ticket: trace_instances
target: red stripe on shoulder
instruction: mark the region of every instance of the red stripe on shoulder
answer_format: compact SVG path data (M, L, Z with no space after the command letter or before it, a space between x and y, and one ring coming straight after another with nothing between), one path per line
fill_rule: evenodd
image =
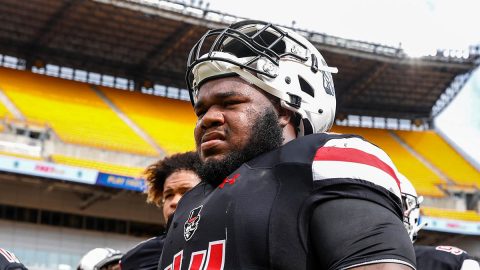
M383 171L393 177L400 189L400 182L393 168L376 156L358 149L352 148L326 147L320 147L317 151L314 158L315 161L339 161L357 163L372 166L377 168Z

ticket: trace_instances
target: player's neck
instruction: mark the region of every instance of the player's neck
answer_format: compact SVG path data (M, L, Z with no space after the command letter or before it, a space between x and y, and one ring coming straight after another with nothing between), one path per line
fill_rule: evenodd
M296 139L297 135L296 130L294 126L290 124L287 124L283 129L283 136L284 140L283 141L283 145L286 144L291 141L295 139Z

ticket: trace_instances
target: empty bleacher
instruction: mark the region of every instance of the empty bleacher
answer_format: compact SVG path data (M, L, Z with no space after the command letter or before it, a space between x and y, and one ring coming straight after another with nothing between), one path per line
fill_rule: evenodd
M422 206L421 210L422 214L426 216L433 217L448 219L458 220L469 221L480 222L480 216L477 212L472 210L460 211L446 209L442 208L428 207L424 207Z
M389 155L397 167L397 169L407 177L413 184L419 194L426 196L437 197L441 197L446 196L439 187L439 184L445 184L445 181L443 180L413 155L398 142L394 138L387 130L380 129L366 128L335 126L331 131L339 133L358 134L381 148Z
M11 115L11 114L2 102L0 102L0 119L2 119L6 117L10 117Z
M152 138L157 144L169 154L194 150L195 147L193 135L193 130L196 122L196 118L190 103L185 101L175 100L157 96L143 94L138 92L132 92L104 87L99 87L104 94L124 113Z
M417 152L420 154L437 168L451 180L457 184L462 185L468 185L480 187L480 172L478 171L470 164L455 150L442 139L438 134L433 131L424 131L420 132L410 131L394 131L398 136Z
M66 165L88 168L97 170L101 172L134 177L140 177L145 168L141 167L131 167L103 162L93 160L77 158L70 157L62 155L51 155L50 157L53 162Z
M40 75L29 72L4 68L0 68L0 88L5 94L29 121L49 126L62 141L70 143L129 153L153 156L158 154L152 146L142 138L116 114L105 101L101 99L88 84ZM427 196L438 197L446 196L440 187L450 184L407 149L412 149L454 183L459 185L479 187L480 173L464 159L437 134L433 131L414 132L410 131L390 131L381 129L335 126L333 132L358 134L380 147L392 158L398 169L412 181L419 194ZM189 151L195 148L193 134L196 118L189 102L100 86L98 88L112 103L149 136L168 154ZM143 168L118 165L90 160L86 158L61 155L51 155L54 162L70 165L97 169L101 171L132 176L138 176ZM12 113L0 102L0 118L12 118Z
M29 72L0 68L0 87L9 98L24 115L29 120L46 124L52 128L61 140L70 143L78 144L119 151L148 155L157 155L156 151L117 116L97 95L87 84L35 74Z
M1 121L6 118L10 117L11 115L7 108L6 108L2 102L0 102L0 121ZM4 128L4 125L0 122L0 130L1 132Z

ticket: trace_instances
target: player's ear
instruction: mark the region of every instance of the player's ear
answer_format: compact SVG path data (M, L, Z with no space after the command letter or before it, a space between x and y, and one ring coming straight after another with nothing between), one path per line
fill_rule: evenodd
M283 128L287 125L294 120L294 113L291 111L280 106L279 105L278 112L278 118L281 128Z

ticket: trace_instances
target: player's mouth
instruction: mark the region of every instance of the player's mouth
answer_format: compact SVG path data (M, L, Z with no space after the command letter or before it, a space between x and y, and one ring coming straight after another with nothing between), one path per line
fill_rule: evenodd
M200 146L201 148L202 153L215 152L214 148L218 148L223 142L224 144L225 137L222 133L214 131L215 132L210 132L203 135Z

